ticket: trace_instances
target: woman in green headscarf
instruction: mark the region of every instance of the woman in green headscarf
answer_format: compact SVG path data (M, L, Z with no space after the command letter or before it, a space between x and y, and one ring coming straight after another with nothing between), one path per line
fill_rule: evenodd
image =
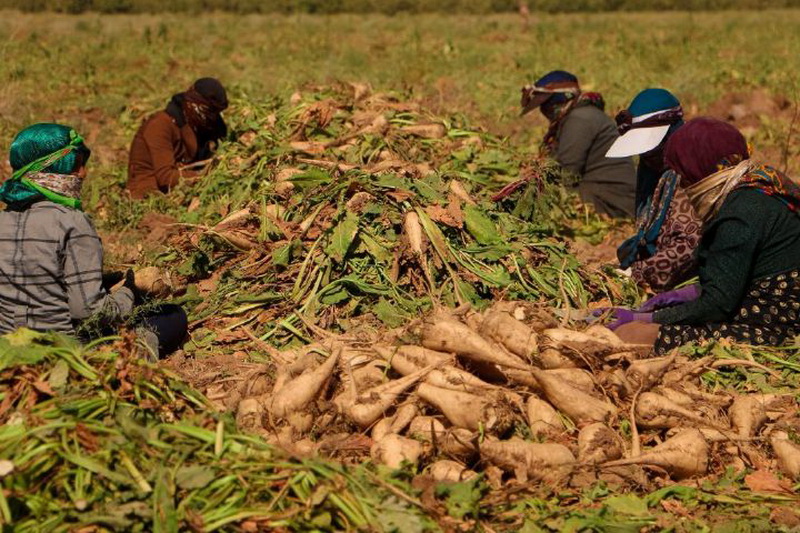
M73 332L88 319L96 319L101 327L110 326L130 314L134 307L135 291L132 275L127 276L124 286L113 293L108 293L102 285L103 248L99 236L86 214L82 212L80 195L90 151L79 134L67 126L44 123L31 126L20 132L11 143L9 159L14 172L12 177L0 186L0 200L7 206L0 214L0 334L22 327L43 331ZM176 349L186 334L186 315L178 306L162 306L157 313L147 315L138 322L139 330L150 347L163 354Z
M62 125L41 123L34 125L20 132L12 143L10 153L10 162L14 172L12 178L0 185L0 199L12 209L23 209L38 200L47 199L55 203L75 209L81 210L80 194L82 182L85 176L86 163L91 153L80 135L72 129Z

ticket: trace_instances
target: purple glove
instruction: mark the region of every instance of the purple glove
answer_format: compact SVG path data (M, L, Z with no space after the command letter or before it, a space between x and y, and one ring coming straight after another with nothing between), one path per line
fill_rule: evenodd
M653 323L652 313L644 313L624 308L607 308L605 309L600 309L593 312L596 317L609 311L615 320L605 326L612 331L627 323L634 322Z
M637 311L645 313L655 311L655 310L680 304L692 301L696 299L700 296L700 284L693 284L682 288L665 292L655 296L644 303Z

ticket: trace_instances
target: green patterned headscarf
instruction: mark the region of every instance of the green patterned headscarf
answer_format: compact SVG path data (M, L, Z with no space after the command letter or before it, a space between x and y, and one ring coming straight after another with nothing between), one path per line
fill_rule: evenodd
M41 173L50 173L51 177L60 175L69 176L74 171L79 154L83 155L85 161L90 153L81 136L71 128L59 124L39 123L20 131L11 144L9 158L14 173L10 179L0 185L0 200L10 206L24 206L43 198L76 209L81 209L80 199L61 194L34 181L35 177Z

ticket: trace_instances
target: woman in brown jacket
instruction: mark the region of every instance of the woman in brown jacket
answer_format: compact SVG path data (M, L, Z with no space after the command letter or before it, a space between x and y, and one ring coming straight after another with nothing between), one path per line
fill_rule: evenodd
M127 188L133 198L140 199L154 192L166 193L183 178L195 175L194 171L184 170L183 166L209 158L217 142L227 134L227 127L220 113L228 107L226 91L220 82L213 78L200 78L185 92L174 95L165 110L157 112L144 121L132 141L129 160Z

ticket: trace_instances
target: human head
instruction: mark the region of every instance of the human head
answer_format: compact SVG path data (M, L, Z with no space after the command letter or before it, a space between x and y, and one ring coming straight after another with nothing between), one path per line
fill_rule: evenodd
M219 131L221 127L221 112L227 108L228 104L226 91L220 82L213 78L201 78L194 82L190 88L179 96L184 117L189 126L197 133L209 134ZM224 134L211 135L217 139Z
M533 84L523 87L521 103L523 115L538 107L548 119L552 121L552 110L560 104L564 103L578 95L581 90L576 76L566 71L557 70L550 72L542 77Z
M664 157L666 165L680 175L685 186L692 185L724 168L731 166L749 157L749 150L744 136L733 126L720 120L708 117L700 117L689 121L670 137L664 149Z
M39 123L28 127L19 132L10 145L9 161L16 176L19 173L39 171L60 174L79 174L85 166L91 153L81 137L70 127L52 123Z
M659 88L649 88L640 92L632 101L628 108L617 115L616 119L620 136L611 146L607 152L605 157L629 157L633 155L642 155L642 160L657 168L663 167L662 151L666 141L683 123L683 111L679 100L669 91Z
M195 81L190 89L195 91L205 100L207 105L216 113L220 113L228 107L228 102L226 90L221 83L216 78L204 77Z

